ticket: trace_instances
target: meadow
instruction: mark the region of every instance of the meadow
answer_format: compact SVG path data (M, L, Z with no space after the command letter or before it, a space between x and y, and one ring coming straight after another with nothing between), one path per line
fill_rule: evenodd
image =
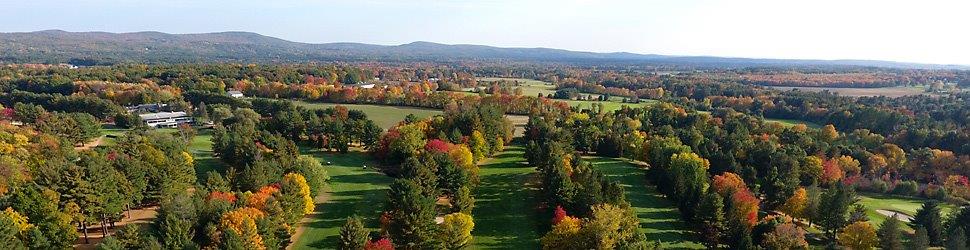
M698 242L694 241L694 235L687 224L682 221L680 213L672 202L662 196L655 187L647 182L644 169L633 163L620 159L601 157L586 157L585 159L592 163L594 167L612 180L619 181L624 188L625 195L640 219L640 230L645 233L648 241L660 241L664 249L676 248L701 249L705 248Z
M312 109L323 109L337 106L338 105L343 106L351 110L359 110L367 114L368 118L372 120L380 126L385 129L392 127L404 119L407 115L412 114L419 118L423 118L443 113L441 110L413 107L363 104L345 104L323 103L300 101L293 101L297 105Z

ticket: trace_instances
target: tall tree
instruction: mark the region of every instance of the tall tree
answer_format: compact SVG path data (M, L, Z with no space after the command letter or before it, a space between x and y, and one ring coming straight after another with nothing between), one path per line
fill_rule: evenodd
M895 215L894 215L882 223L877 233L880 242L879 246L883 249L890 250L899 250L903 249L901 234L899 227L900 222Z
M698 206L696 219L700 224L701 228L700 232L704 242L704 245L711 249L718 248L725 229L725 221L723 200L720 195L715 192L707 192L704 198Z
M340 231L338 246L337 248L341 250L359 250L363 249L368 240L368 230L363 225L359 217L353 216L355 217L348 217L344 225Z
M406 179L398 179L391 185L388 195L388 200L386 206L386 210L390 215L390 220L388 232L397 246L406 249L421 249L431 247L435 245L434 238L436 229L434 219L435 214L434 207L434 201L429 197L422 195L422 188L412 180Z
M912 228L920 227L926 230L928 239L930 245L937 246L942 245L943 241L943 231L942 218L939 207L937 202L933 201L926 201L916 213L909 224Z

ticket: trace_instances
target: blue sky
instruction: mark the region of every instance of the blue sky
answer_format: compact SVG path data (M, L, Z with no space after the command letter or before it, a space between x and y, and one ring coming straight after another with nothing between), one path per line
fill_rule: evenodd
M602 52L619 51L676 55L704 55L763 58L838 59L870 59L970 65L970 14L970 0L923 0L919 1L877 0L816 0L812 1L760 0L653 0L627 1L561 0L557 1L495 0L476 1L442 0L391 1L386 0L328 1L293 0L197 0L140 1L124 0L0 0L0 32L18 32L54 29L73 31L107 31L111 32L156 31L171 33L196 33L226 31L250 31L294 41L315 43L334 42L359 42L390 45L419 41L489 45L508 47L543 47Z

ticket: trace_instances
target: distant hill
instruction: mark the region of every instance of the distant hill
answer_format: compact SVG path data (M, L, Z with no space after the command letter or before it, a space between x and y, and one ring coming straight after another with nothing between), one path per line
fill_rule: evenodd
M469 60L554 62L565 63L609 63L732 67L803 65L842 65L907 68L969 68L965 66L902 63L885 61L843 60L802 60L672 56L626 53L596 53L544 48L506 48L478 45L450 45L427 42L416 42L400 45L390 46L355 43L336 43L314 44L294 42L249 32L227 32L196 34L171 34L156 32L117 33L97 32L69 32L57 30L47 30L34 32L12 33L0 33L0 63L70 63L79 65L108 64L129 62L144 63L221 62L283 62L334 61L433 61L448 62Z

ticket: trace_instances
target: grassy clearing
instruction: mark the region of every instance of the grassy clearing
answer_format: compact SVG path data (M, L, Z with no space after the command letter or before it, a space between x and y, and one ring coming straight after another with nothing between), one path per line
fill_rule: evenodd
M613 180L619 181L624 188L627 199L632 205L640 220L641 231L645 233L649 241L661 241L663 248L679 248L700 249L705 248L698 242L693 241L693 233L681 219L680 214L673 203L662 197L653 186L647 183L645 171L632 163L620 159L599 157L588 157L587 160L593 164L595 169L599 170Z
M388 129L404 119L409 114L413 114L419 118L427 117L442 113L442 111L433 109L411 107L361 104L344 104L322 103L313 103L302 101L294 101L295 104L312 109L323 109L340 105L352 110L359 110L367 114L368 118L372 120L383 128Z
M807 127L812 128L821 128L822 126L818 124L811 122L789 119L781 119L765 118L765 121L770 122L776 122L780 123L786 127L789 127L794 126L798 124L805 124Z
M551 83L532 79L518 78L510 78L488 77L478 78L477 81L484 83L500 81L508 81L517 82L519 87L522 89L522 95L529 96L536 96L541 93L544 96L555 93L556 89L555 85Z
M361 217L365 223L370 229L375 230L379 227L379 218L386 196L386 190L393 179L377 172L374 168L363 169L362 165L376 166L364 152L351 152L343 154L323 152L306 148L301 148L302 154L312 156L324 163L328 161L333 163L324 167L331 178L328 185L324 198L316 200L316 210L312 218L302 226L305 231L292 245L292 249L332 249L337 246L339 231L347 217L356 215Z
M474 249L539 249L538 239L540 236L536 233L538 226L538 217L534 209L536 188L527 184L535 170L524 162L524 149L520 146L511 146L481 166L480 173L481 183L475 192L476 203L474 208L475 228L473 232L474 240Z
M893 211L912 216L922 205L927 200L918 198L880 194L866 194L859 195L860 201L857 203L866 206L866 213L869 217L869 221L873 226L877 227L889 217L881 214L875 210L884 210ZM940 203L941 213L945 219L951 212L955 212L958 208L952 204ZM913 232L913 229L909 227L906 223L902 223L902 228L908 232Z

